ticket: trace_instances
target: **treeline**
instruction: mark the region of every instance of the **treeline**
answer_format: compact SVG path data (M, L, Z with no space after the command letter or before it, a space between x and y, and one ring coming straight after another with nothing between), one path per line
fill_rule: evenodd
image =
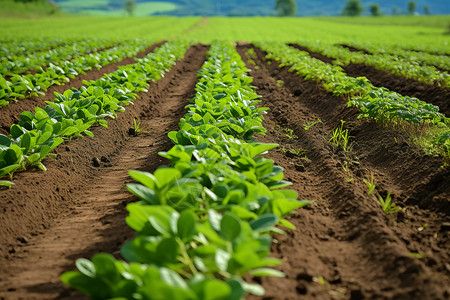
M345 5L342 11L342 16L357 16L362 15L364 9L363 5L360 0L348 0ZM382 16L381 6L377 3L371 3L369 9L371 16ZM416 1L408 1L406 9L407 13L411 15L418 14ZM430 15L431 13L430 9L426 4L423 8L423 13L426 15ZM395 5L392 8L392 15L399 15L400 13L399 9Z

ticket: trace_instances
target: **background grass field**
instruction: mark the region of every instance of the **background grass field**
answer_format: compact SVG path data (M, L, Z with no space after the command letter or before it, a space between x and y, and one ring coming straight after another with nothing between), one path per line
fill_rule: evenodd
M30 19L12 18L3 18L0 22L0 36L14 38L23 37L56 36L98 36L98 29L102 27L102 35L114 37L145 37L160 40L178 38L190 39L206 43L216 39L235 41L251 41L274 40L285 42L293 42L303 40L318 40L334 43L343 43L352 41L367 42L376 41L391 45L400 44L406 46L419 45L425 49L432 50L439 48L450 48L449 43L450 37L447 26L450 22L450 16L408 17L384 17L376 20L364 17L352 18L319 17L313 18L240 17L233 18L219 17L155 17L145 18L131 17L127 18L109 17L57 16L49 18Z

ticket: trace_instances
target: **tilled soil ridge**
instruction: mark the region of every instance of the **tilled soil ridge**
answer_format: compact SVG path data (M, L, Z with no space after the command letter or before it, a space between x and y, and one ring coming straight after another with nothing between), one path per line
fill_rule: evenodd
M0 232L2 241L0 263L2 272L0 279L0 299L77 299L82 296L63 285L59 279L60 273L74 268L75 259L81 257L89 258L95 253L106 252L118 255L118 251L125 240L131 238L134 233L125 225L126 203L138 200L126 190L125 183L130 182L127 171L133 169L152 172L166 161L156 153L170 149L172 144L166 134L171 130L175 130L180 119L185 112L185 106L194 94L198 71L205 59L207 47L199 45L188 50L183 61L179 61L164 78L151 84L148 93L141 93L133 106L127 107L125 112L118 115L117 119L109 122L108 128L95 127L93 138L76 139L58 148L56 152L58 157L47 161L48 172L26 172L16 175L14 189L0 191L3 214L0 220L2 227ZM140 122L142 131L135 136L133 118Z
M447 203L435 212L420 208L407 201L414 191L438 174L445 178L439 185L443 196L448 198L450 187L444 183L449 178L441 168L439 160L420 155L399 136L401 147L393 141L397 133L366 121L356 119L358 111L347 108L345 99L334 97L315 83L303 80L298 75L288 72L288 68L278 68L277 62L265 63L263 51L255 48L258 58L252 57L258 67L250 65L257 89L257 93L263 96L261 104L271 108L265 120L265 127L269 129L268 134L259 140L265 142L278 142L282 149L269 155L275 162L285 168L285 177L293 182L292 188L298 191L301 199L316 200L309 208L298 210L290 219L297 227L297 231L289 231L288 236L276 236L277 242L273 247L274 255L283 260L282 271L286 273L286 278L255 278L267 290L266 299L446 299L450 292L446 285L450 277L448 246L450 242L447 230L442 224L448 224ZM405 209L394 215L385 215L374 197L367 194L367 187L363 180L368 178L374 174L377 191L385 198L387 190L393 193L395 202ZM347 121L346 126L354 137L354 147L351 153L345 153L328 144L332 130L339 125L341 119ZM304 124L311 124L319 118L323 121L305 131ZM238 48L244 58L247 47ZM394 157L383 161L378 157ZM291 129L293 133L287 134L285 129ZM427 228L419 230L426 223ZM407 181L415 177L407 186Z

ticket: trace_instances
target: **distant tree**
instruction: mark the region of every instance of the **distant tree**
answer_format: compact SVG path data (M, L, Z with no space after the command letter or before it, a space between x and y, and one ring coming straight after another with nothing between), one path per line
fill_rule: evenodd
M408 11L410 14L414 14L416 11L416 2L414 1L409 1L408 4L408 8L407 6Z
M278 16L295 16L297 11L297 8L295 0L276 0L275 7L275 11L277 12Z
M431 13L431 12L428 6L424 6L423 11L424 9L424 14L426 15L430 15Z
M126 0L124 6L125 11L127 11L127 13L131 16L132 16L136 7L136 4L134 0Z
M393 8L392 6L392 15L398 15L399 13L398 8L394 6Z
M364 9L362 5L360 0L348 0L342 11L342 15L347 16L360 16Z
M379 5L380 4L374 3L373 2L370 6L370 11L373 17L374 16L381 16L382 14L381 9Z

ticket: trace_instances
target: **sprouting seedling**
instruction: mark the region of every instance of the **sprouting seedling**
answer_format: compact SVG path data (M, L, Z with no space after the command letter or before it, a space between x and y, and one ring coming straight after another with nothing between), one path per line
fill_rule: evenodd
M378 200L379 202L382 206L383 211L387 214L391 214L400 211L401 209L400 207L396 206L396 204L392 202L392 199L389 191L387 194L386 199L383 199L383 197L379 195L376 196L378 196Z
M293 130L289 128L285 128L284 130L285 132L285 136L289 138L290 139L298 138L298 136L294 134Z
M414 258L421 259L425 257L425 254L421 253L416 253L412 252L408 254L410 255L409 256Z
M328 141L330 142L337 147L342 147L343 150L346 151L348 150L348 145L350 136L348 134L348 129L344 129L343 126L345 122L346 121L341 120L341 125L334 130L332 138Z
M134 130L136 134L140 132L142 131L140 130L142 130L140 125L141 123L142 122L137 122L135 118L133 119L134 125Z
M365 182L368 187L368 189L367 193L370 195L374 190L376 186L375 187L373 174L371 171L371 174L370 181L364 179L363 181Z
M313 123L307 123L303 124L303 128L306 130L308 130L314 126L315 125L319 123L322 123L321 119L316 119L318 120L311 122Z
M290 152L295 155L297 156L301 156L306 155L307 151L306 150L302 148L294 149L290 148L292 149L289 149L289 153Z

